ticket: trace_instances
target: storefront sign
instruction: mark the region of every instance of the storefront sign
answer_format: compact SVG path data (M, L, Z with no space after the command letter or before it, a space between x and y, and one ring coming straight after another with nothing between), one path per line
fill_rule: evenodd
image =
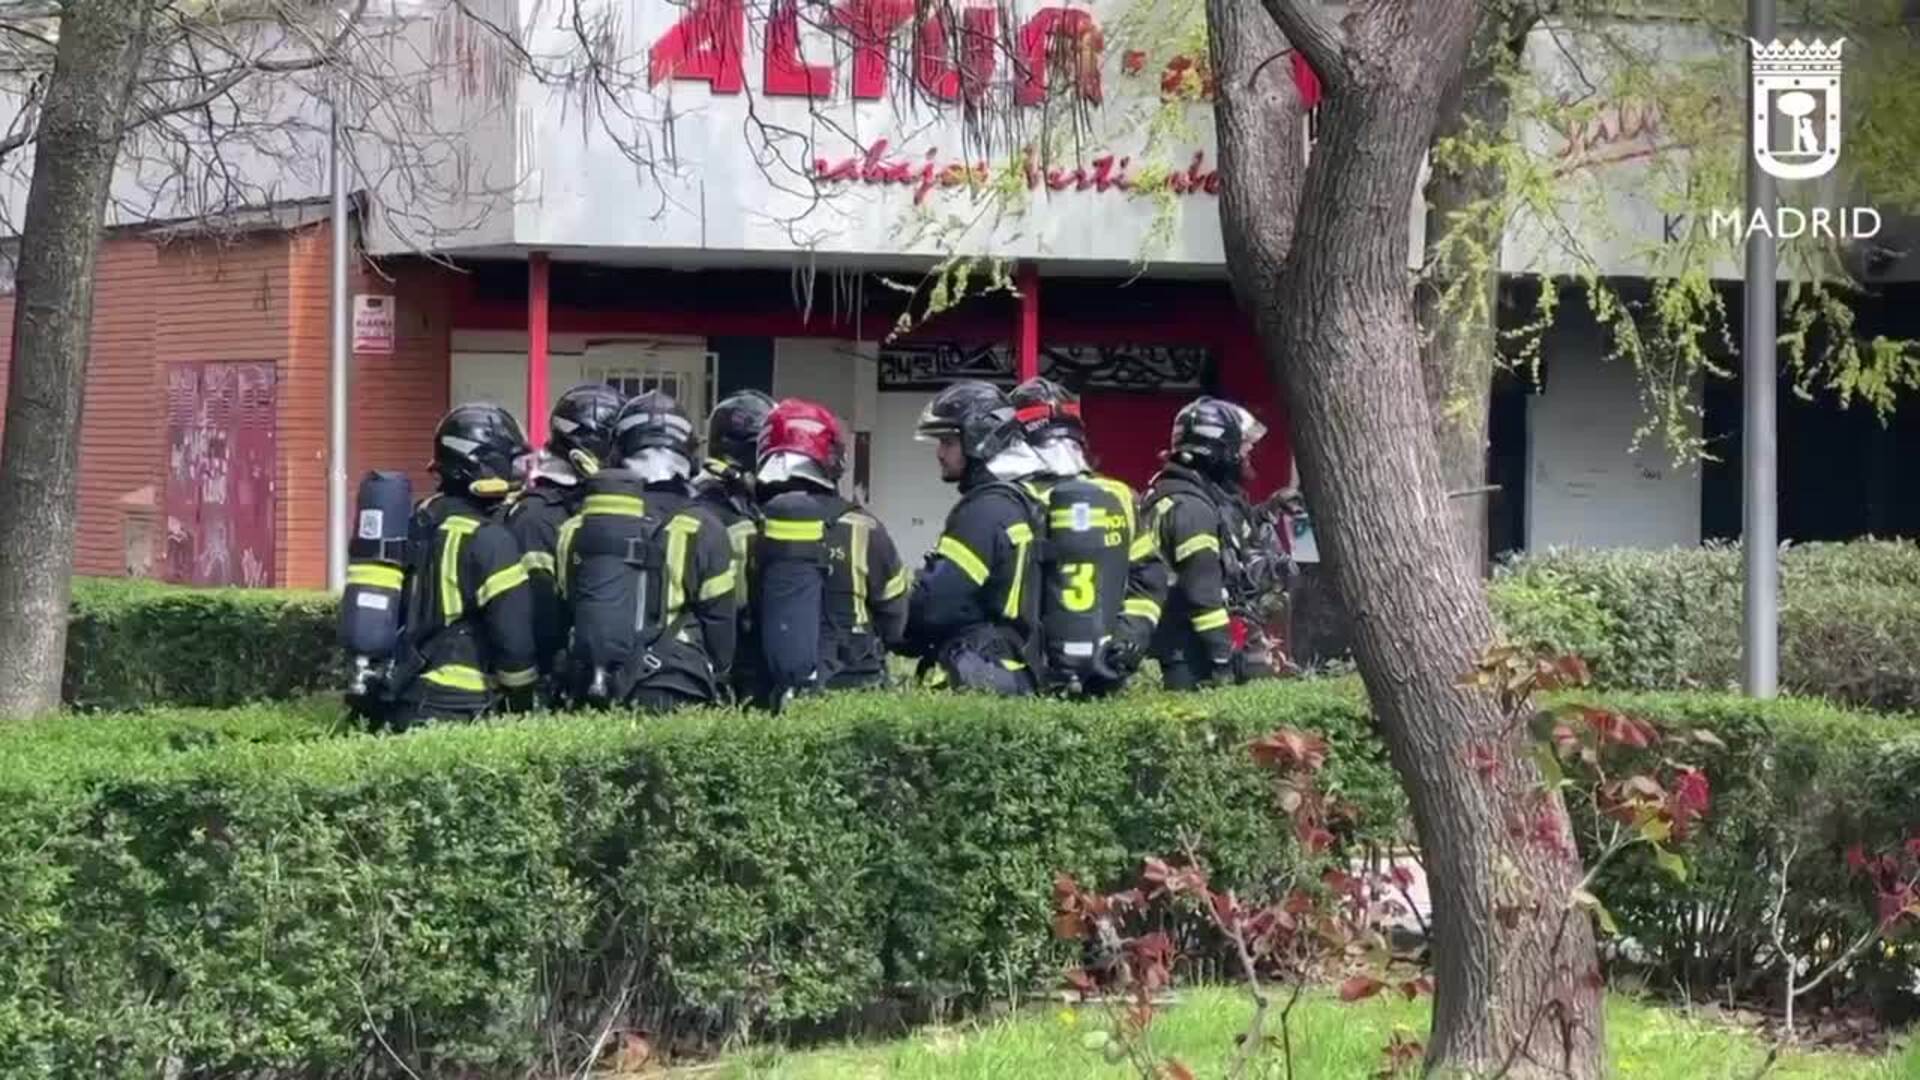
M1030 147L1025 149L1018 167L1027 190L1069 191L1124 195L1137 190L1158 190L1162 186L1178 195L1217 195L1221 184L1217 170L1205 168L1206 152L1196 150L1186 169L1178 171L1154 170L1143 184L1135 172L1133 158L1109 153L1092 158L1085 167L1041 166ZM811 172L818 181L913 187L915 205L923 203L935 189L965 187L984 188L992 181L992 167L984 159L969 163L944 158L939 148L929 149L918 158L889 157L890 141L882 137L870 144L864 154L839 159L817 158Z
M1001 9L981 5L960 12L960 26L949 28L946 12L922 20L914 34L912 77L920 90L938 100L953 102L981 97L992 81L1001 52L1016 58L1014 100L1025 107L1047 100L1049 72L1063 54L1071 57L1076 93L1097 104L1102 98L1100 55L1105 42L1091 12L1062 6L1042 7L1018 27L1000 25ZM706 82L715 94L738 94L745 88L746 0L695 0L688 12L652 44L649 55L650 86L670 79ZM850 46L852 97L857 100L880 100L888 95L896 37L913 27L918 9L914 0L842 0L829 14L808 17L846 38ZM768 15L763 39L763 91L770 96L826 98L834 94L837 73L831 64L808 63L802 54L800 10L795 0L777 0ZM963 41L963 55L955 61L951 42Z
M392 354L395 346L395 306L393 297L384 295L357 294L353 297L352 320L352 351L357 354Z

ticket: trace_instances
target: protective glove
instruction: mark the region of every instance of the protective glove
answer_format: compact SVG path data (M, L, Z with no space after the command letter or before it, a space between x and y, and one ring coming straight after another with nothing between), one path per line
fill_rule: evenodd
M1143 658L1139 643L1124 635L1115 635L1105 643L1096 665L1103 675L1118 680L1130 677L1138 670Z

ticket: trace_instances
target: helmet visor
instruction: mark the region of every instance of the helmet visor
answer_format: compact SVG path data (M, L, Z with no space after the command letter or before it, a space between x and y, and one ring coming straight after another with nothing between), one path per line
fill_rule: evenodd
M1243 457L1250 456L1256 445L1268 434L1268 428L1248 410L1238 405L1234 405L1243 433L1241 452Z
M928 443L936 443L945 438L954 438L960 436L960 426L953 418L939 414L935 408L936 402L930 402L923 410L917 422L914 436L916 441Z

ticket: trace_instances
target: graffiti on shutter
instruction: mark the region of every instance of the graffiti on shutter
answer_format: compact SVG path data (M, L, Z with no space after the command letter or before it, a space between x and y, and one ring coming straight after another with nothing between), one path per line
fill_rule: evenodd
M269 586L275 581L276 371L272 363L183 363L168 366L168 468L165 497L166 579L182 584Z

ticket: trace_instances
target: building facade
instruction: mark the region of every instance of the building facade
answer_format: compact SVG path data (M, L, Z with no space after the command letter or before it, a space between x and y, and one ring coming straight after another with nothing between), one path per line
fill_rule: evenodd
M1011 382L1029 367L1080 388L1104 469L1144 486L1180 404L1205 391L1247 403L1274 431L1257 460L1261 491L1296 482L1285 407L1223 275L1214 138L1200 62L1118 0L1035 0L968 7L915 28L911 6L853 0L831 24L744 0L622 0L612 54L629 58L637 84L616 118L583 106L580 87L524 72L446 95L434 123L460 134L439 202L398 187L375 134L358 146L348 472L407 468L422 486L432 424L452 403L496 400L536 433L557 395L582 380L671 391L696 415L736 388L810 397L839 412L855 440L848 484L887 524L910 559L930 548L953 495L911 428L927 397L958 376ZM316 587L325 583L329 221L313 169L277 177L286 204L236 224L120 224L104 249L85 417L79 569L201 583ZM1723 464L1673 466L1659 445L1635 446L1643 406L1633 370L1606 362L1602 329L1571 313L1548 334L1539 381L1507 380L1496 394L1491 439L1495 548L1690 544L1722 533L1725 453L1738 438L1720 390L1702 390L1701 418ZM1663 145L1657 113L1625 103L1570 131L1537 133L1572 180L1598 183L1606 227L1579 262L1541 228L1515 227L1500 256L1516 296L1530 280L1593 269L1631 280L1674 229L1640 169ZM557 56L576 46L535 0L488 0L468 6L523 25L528 53ZM422 54L484 65L486 45L429 18L421 26ZM1570 76L1562 47L1537 41L1529 56L1545 86ZM1912 529L1889 476L1879 532ZM1807 534L1855 527L1845 514L1809 512ZM1409 207L1409 266L1417 261L1425 214ZM1292 73L1307 102L1318 88L1297 62ZM953 254L979 256L959 288ZM1908 447L1897 427L1876 454ZM1790 428L1785 477L1796 476Z

